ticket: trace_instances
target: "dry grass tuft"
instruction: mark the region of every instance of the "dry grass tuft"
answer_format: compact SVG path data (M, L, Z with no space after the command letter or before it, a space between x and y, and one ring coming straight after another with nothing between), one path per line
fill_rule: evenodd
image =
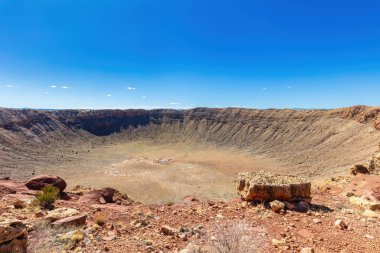
M104 225L108 220L108 215L106 213L102 212L97 212L96 214L95 212L94 219L94 223L100 226Z
M247 222L241 221L232 221L227 224L223 225L218 224L215 231L214 235L210 237L210 250L207 252L214 253L254 253L259 252L259 248L265 243L263 229L256 228L250 227Z

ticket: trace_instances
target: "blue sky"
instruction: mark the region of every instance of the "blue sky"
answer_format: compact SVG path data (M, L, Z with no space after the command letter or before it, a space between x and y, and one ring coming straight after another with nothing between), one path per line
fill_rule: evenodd
M313 1L297 0L197 1L135 0L126 1L42 0L28 1L0 0L0 107L68 108L182 108L206 106L212 107L297 108L327 108L348 106L356 104L380 105L380 1L324 0Z

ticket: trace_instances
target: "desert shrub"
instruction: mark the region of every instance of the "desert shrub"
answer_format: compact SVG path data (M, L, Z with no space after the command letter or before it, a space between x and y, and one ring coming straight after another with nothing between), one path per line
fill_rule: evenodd
M252 253L257 252L259 247L265 245L264 239L259 237L259 234L262 234L262 229L250 227L246 222L238 221L233 221L223 225L217 225L214 235L210 239L210 252L215 253Z
M107 221L108 220L108 216L103 212L99 212L94 215L94 223L100 226L104 225Z
M60 190L54 186L48 185L41 189L41 193L39 193L36 197L38 203L40 207L48 209L51 209L55 200L59 198Z

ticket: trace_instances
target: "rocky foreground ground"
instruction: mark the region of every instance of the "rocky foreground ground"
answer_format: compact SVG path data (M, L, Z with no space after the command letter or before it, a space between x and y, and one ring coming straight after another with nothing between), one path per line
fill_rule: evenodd
M311 190L312 200L290 203L285 201L259 202L247 202L240 198L227 202L209 201L201 203L193 196L186 196L182 203L168 203L164 205L143 205L118 192L111 188L97 190L78 187L69 192L61 193L61 199L55 201L53 210L42 210L33 200L41 185L31 182L19 182L8 179L0 180L0 252L180 252L184 253L207 252L328 252L380 252L380 177L376 175L367 175L359 173L313 183ZM66 185L53 176L51 183L63 191ZM6 251L13 247L19 251ZM22 249L27 246L27 251Z

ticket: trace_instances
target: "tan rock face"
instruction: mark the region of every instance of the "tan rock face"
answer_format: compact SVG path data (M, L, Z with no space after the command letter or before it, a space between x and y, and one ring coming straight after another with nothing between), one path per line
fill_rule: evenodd
M276 200L271 202L270 201L270 206L273 212L278 213L279 213L284 210L285 206L285 204L280 201Z
M248 201L271 201L275 200L288 201L293 201L305 199L310 199L311 189L311 183L308 181L299 177L291 176L286 176L276 175L269 172L260 172L258 173L239 173L238 178L237 189L239 194L244 199Z
M46 216L46 219L53 221L59 220L65 218L79 214L79 211L75 209L69 208L58 208L51 211L50 210Z

